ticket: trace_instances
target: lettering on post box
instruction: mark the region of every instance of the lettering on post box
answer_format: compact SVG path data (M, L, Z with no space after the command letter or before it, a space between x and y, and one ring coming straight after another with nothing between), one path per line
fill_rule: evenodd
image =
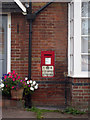
M41 54L41 76L44 77L54 77L55 73L54 59L54 51L42 51Z

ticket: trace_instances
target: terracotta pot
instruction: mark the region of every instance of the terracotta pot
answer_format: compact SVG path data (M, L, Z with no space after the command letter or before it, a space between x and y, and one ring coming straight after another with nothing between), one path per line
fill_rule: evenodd
M11 92L11 98L14 99L22 99L23 95L23 88L21 89L16 90L12 89Z

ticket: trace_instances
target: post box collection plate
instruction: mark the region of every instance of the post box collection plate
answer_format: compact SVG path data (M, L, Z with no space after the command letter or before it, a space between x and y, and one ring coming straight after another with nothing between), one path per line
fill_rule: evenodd
M54 73L53 70L54 70L53 66L42 66L42 76L53 77Z
M54 61L54 51L42 51L41 54L41 76L44 77L54 77L55 72Z

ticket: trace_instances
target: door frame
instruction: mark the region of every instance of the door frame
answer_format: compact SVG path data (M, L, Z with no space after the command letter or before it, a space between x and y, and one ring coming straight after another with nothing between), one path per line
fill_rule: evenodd
M8 15L7 22L7 72L11 72L11 13L6 14Z
M11 72L11 13L2 13L2 15L7 14L7 73L10 72Z

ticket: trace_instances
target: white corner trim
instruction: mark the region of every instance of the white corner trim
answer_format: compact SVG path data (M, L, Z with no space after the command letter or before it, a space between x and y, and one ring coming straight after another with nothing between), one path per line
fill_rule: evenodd
M81 70L81 1L80 3L81 0L78 2L74 2L74 74L76 75L80 74Z
M7 73L11 71L11 14L10 13L6 14L8 15L7 18Z
M22 4L20 0L14 0L14 2L16 2L18 6L22 9L22 11L26 13L26 9L24 5Z
M68 73L70 76L70 2L68 5Z

